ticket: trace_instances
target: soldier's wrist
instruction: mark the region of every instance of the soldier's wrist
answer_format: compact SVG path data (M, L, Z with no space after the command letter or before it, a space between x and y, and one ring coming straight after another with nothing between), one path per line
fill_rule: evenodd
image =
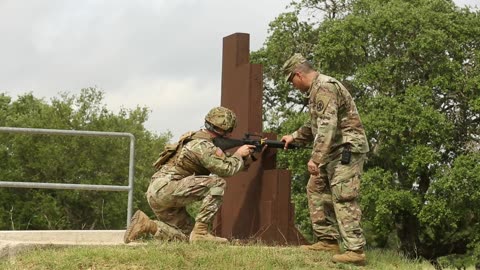
M231 156L234 157L235 157L239 159L239 160L243 160L243 156L236 152Z

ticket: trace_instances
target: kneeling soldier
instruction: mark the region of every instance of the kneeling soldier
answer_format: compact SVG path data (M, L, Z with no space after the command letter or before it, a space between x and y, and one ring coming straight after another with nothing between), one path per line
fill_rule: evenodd
M221 205L226 183L222 177L232 176L244 168L244 160L254 151L255 145L243 145L232 155L224 153L221 149L215 146L212 141L217 136L228 136L236 126L236 115L230 110L223 107L215 107L209 111L205 118L205 129L194 132L189 132L183 135L176 144L167 146L165 151L161 153L160 157L154 165L158 170L152 177L149 187L146 193L148 203L158 219L154 221L148 218L146 214L139 210L133 216L124 236L124 242L128 243L137 239L146 234L151 234L157 239L169 241L174 240L195 242L196 241L204 241L227 242L227 239L214 236L208 232L208 228ZM187 205L199 200L203 201L195 219L192 218L186 210Z

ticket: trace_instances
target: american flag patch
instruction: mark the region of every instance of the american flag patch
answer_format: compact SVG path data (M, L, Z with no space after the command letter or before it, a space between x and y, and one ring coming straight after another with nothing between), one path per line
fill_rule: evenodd
M223 149L217 148L215 152L215 155L220 157L224 156L224 152L221 150Z

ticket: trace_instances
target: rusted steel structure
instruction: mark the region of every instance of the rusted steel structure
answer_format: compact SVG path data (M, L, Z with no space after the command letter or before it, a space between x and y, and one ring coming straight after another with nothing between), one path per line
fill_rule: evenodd
M267 244L290 245L296 245L305 243L305 239L294 225L294 207L291 201L291 176L289 171L276 169L276 149L267 149L262 156L257 155L258 160L252 164L248 170L226 179L227 183L222 207L216 217L214 224L214 231L219 236L244 240L260 240ZM262 134L262 108L263 72L261 64L250 64L249 34L241 33L236 33L223 38L222 82L221 105L233 110L237 114L238 123L232 137L239 138L243 137L246 132L255 133L271 139L276 139L276 134Z

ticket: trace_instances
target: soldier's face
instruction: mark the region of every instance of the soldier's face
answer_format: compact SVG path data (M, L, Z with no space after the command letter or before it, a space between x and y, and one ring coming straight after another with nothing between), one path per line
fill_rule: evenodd
M291 80L290 81L294 88L295 88L301 91L302 92L306 92L311 87L307 84L305 76L303 76L303 73L299 72L295 72L292 76Z

